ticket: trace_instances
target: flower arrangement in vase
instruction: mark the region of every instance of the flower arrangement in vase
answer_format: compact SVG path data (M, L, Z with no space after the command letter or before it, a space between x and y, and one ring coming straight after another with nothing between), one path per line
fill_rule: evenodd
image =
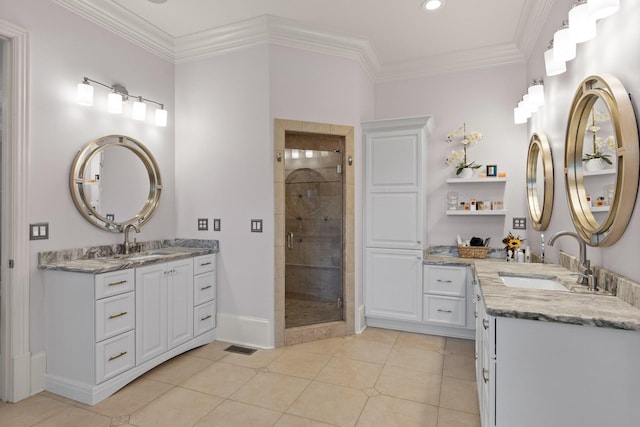
M609 165L613 164L610 158L612 154L607 154L607 151L615 150L616 146L614 137L610 136L605 139L598 137L598 132L601 128L596 124L599 122L608 121L611 115L602 113L592 108L591 117L591 123L586 130L592 134L592 149L591 153L584 153L582 160L585 164L585 169L591 171L602 170L605 166L605 164Z
M466 129L466 122L461 127L449 133L446 139L447 143L460 142L463 146L462 150L453 150L446 160L446 165L452 165L456 167L456 175L462 178L470 178L473 174L473 170L481 167L481 165L477 164L473 161L469 162L467 156L467 147L474 145L482 139L482 134L474 131L467 134Z
M526 240L519 236L515 236L510 232L502 241L503 244L505 244L505 249L507 256L507 261L515 261L517 252L519 251L523 241Z

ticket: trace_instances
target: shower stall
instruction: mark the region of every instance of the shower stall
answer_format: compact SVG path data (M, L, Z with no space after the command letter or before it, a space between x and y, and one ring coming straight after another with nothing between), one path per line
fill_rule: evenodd
M327 322L344 320L343 285L344 176L343 169L344 137L288 132L285 138L285 230L286 235L285 264L285 329Z

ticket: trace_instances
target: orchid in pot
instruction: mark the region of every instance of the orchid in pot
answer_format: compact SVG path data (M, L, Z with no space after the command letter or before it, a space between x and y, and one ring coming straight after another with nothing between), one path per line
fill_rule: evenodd
M601 128L596 124L599 122L607 121L611 118L609 114L605 114L593 109L591 115L591 122L586 130L591 133L591 153L584 153L582 160L585 164L585 169L591 171L601 170L607 165L613 165L611 158L611 154L606 153L609 151L614 151L616 148L616 142L614 137L610 136L603 139L597 135Z
M449 133L446 139L447 143L457 142L461 143L463 147L462 150L453 150L446 160L446 165L452 165L456 167L456 175L465 178L469 178L473 175L473 170L481 167L481 165L475 164L475 161L469 162L467 156L467 147L475 144L482 139L482 134L474 131L467 134L466 129L466 122L461 127Z

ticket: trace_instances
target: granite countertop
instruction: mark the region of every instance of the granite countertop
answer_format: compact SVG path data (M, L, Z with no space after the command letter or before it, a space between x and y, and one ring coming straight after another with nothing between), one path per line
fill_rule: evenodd
M556 264L524 263L510 263L500 259L474 259L437 255L426 255L424 264L470 266L477 277L487 313L493 316L554 322L640 331L640 310L613 295L589 292L586 286L576 284L577 274ZM518 274L555 276L557 280L568 288L569 292L551 291L506 287L499 276L500 272Z
M56 270L94 274L120 270L147 265L172 261L180 259L219 252L218 240L199 240L177 239L160 241L144 242L142 251L126 255L122 254L122 245L100 246L38 253L38 268L45 270Z

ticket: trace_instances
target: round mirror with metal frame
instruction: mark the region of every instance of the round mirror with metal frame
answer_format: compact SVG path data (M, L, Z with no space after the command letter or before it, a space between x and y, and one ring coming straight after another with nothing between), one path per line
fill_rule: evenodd
M83 217L98 228L112 232L122 232L127 225L132 224L140 226L148 222L157 209L162 189L162 184L158 164L149 150L140 142L130 137L122 135L108 135L95 140L78 152L72 164L69 183L73 202ZM109 206L104 205L104 201L109 201Z
M532 225L534 229L539 231L546 230L549 224L552 215L554 196L554 180L553 161L550 146L545 135L541 133L534 133L531 137L528 151L526 173L527 191L528 207Z
M639 145L637 125L633 107L629 95L620 81L612 75L601 75L587 77L579 86L573 100L567 130L565 149L565 182L571 217L579 234L586 243L592 246L609 246L617 242L625 231L633 211L638 190L639 168ZM615 183L607 201L608 206L604 220L594 216L593 202L585 187L585 177L591 174L591 168L585 168L585 154L590 150L584 150L585 141L591 141L589 134L593 125L594 108L597 104L608 110L611 122L611 148L612 164L615 171Z

